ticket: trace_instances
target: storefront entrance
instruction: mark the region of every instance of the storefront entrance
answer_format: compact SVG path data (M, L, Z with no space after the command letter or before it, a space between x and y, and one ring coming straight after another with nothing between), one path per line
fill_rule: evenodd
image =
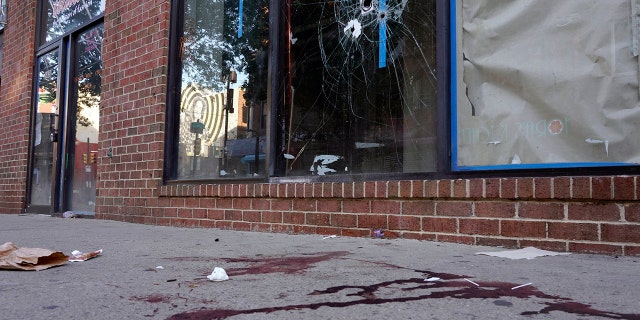
M99 24L78 31L62 37L39 55L36 61L35 94L32 122L30 160L30 173L28 187L26 212L59 213L70 211L78 215L93 215L95 211L97 158L99 130L99 111L101 84L103 25Z

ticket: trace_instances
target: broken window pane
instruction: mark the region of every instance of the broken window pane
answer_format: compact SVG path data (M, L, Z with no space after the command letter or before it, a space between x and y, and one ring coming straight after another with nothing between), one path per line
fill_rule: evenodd
M618 165L640 163L640 110L637 49L638 31L636 1L620 0L595 1L567 0L494 1L490 0L458 0L457 13L458 70L457 126L454 130L454 147L458 150L454 162L458 167L479 168L510 168Z
M239 178L263 176L265 171L266 129L262 120L266 103L269 22L268 15L269 11L268 0L185 0L179 43L179 54L181 70L179 120L176 178L181 179Z
M286 112L283 119L279 119L285 142L279 157L286 158L286 175L311 175L416 172L436 171L436 42L435 1L415 0L342 0L334 1L290 0L286 18L290 29L288 46L289 50L287 88L285 95Z

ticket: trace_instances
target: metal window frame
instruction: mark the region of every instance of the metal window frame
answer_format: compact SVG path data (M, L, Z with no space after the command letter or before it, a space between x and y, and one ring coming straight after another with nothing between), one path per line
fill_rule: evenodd
M183 184L257 182L284 183L293 182L343 182L389 180L442 179L493 177L532 177L580 175L639 174L640 165L594 167L541 165L535 166L501 168L493 167L480 167L469 170L459 167L454 161L457 152L456 135L456 61L456 0L442 0L436 2L437 91L436 95L438 119L436 131L437 151L435 172L401 173L374 173L324 176L285 176L285 161L276 155L283 145L283 132L279 130L284 113L285 83L287 54L286 45L288 37L285 19L289 1L270 0L270 38L268 80L268 95L265 111L267 119L267 142L266 177L262 179L202 179L198 180L176 179L177 165L177 134L179 117L176 112L179 108L178 95L175 91L180 65L178 57L177 39L183 19L179 4L184 0L173 0L171 8L170 36L167 101L165 154L163 184Z

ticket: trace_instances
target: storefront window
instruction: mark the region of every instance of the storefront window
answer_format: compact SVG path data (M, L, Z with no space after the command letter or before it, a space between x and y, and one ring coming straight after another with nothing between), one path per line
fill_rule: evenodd
M178 10L182 15L178 36L179 82L176 86L179 97L179 111L177 131L177 150L173 151L174 175L177 179L227 179L263 176L265 171L266 130L263 119L266 102L269 32L269 0L185 0L179 2Z
M436 0L341 0L336 1L291 1L287 19L290 29L288 49L290 53L288 78L283 80L287 84L285 116L281 120L285 141L277 157L285 157L287 175L294 176L418 172L431 172L436 170L436 124L438 116L436 110Z
M2 71L3 49L3 40L4 28L6 24L6 0L0 0L0 82L1 84Z
M6 0L0 0L0 31L4 30L4 29L6 22L6 15L7 7Z
M58 0L43 1L46 23L41 24L42 28L47 28L41 31L42 37L41 44L51 41L72 30L93 20L104 13L106 0L86 0L80 1Z
M268 174L275 177L342 176L362 175L363 179L403 173L432 173L436 175L469 170L572 168L634 166L640 163L640 125L640 59L640 7L635 1L617 0L595 2L539 0L495 3L489 0L458 0L440 1L394 0L282 1L270 12L266 0L183 0L178 35L180 83L174 91L179 93L179 117L174 113L177 140L169 167L172 179L203 179L257 176L266 177L264 159L268 159ZM267 66L274 79L269 79L269 101L267 105ZM267 59L267 50L276 55Z
M521 1L457 0L457 69L453 72L458 84L454 94L458 103L454 105L453 158L454 170L518 169L560 167L584 167L630 165L640 163L640 110L638 50L638 14L640 10L636 1L614 0L588 2L577 0L555 1L551 0Z
M179 23L173 39L178 65L173 67L170 82L179 79L173 86L169 129L168 176L169 180L265 177L266 163L276 176L309 176L431 172L436 171L437 126L436 27L436 1L401 0L317 1L288 1L278 4L277 12L272 14L267 0L184 0L174 3L174 17ZM286 42L270 48L269 14ZM267 106L268 67L276 75L274 93ZM275 124L269 131L271 149L267 147L267 123ZM268 60L268 50L278 55Z

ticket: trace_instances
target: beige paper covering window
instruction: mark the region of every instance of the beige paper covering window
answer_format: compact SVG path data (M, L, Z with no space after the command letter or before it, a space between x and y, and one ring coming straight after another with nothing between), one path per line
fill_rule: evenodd
M640 126L639 73L638 58L634 56L632 46L634 33L630 13L633 0L523 0L507 1L485 0L458 0L457 11L457 90L457 166L504 166L537 164L587 163L592 164L619 163L640 164Z

